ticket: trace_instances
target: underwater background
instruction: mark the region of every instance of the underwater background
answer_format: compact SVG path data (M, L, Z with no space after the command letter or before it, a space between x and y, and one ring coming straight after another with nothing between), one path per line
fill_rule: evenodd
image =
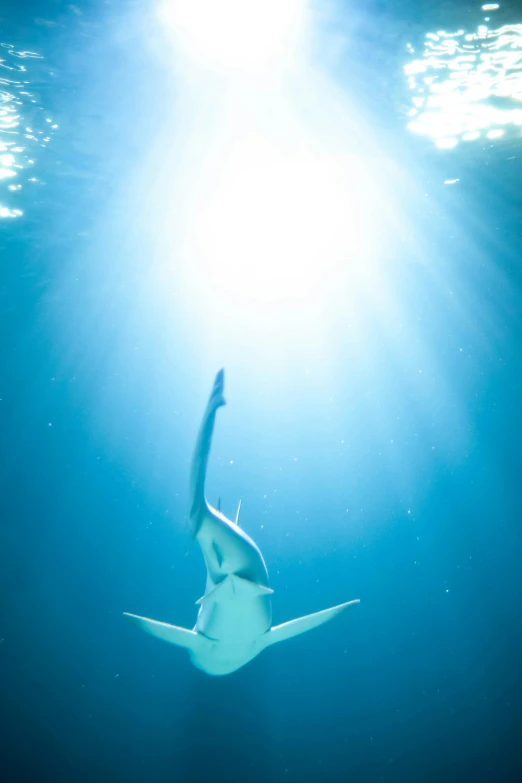
M522 8L515 2L487 9L479 3L390 0L315 3L306 58L286 61L259 70L247 40L244 72L219 45L220 28L203 48L218 59L199 63L179 52L152 0L65 2L57 0L0 1L0 778L7 783L22 781L145 783L340 781L516 781L522 779L522 577L521 435L522 328L520 248L522 244ZM121 615L126 611L192 628L205 574L201 553L191 542L187 523L189 464L198 428L215 372L225 366L227 406L218 413L207 493L231 517L242 499L242 525L263 551L273 589L274 624L358 597L361 605L319 629L271 648L231 676L212 678L193 667L184 651L142 634Z

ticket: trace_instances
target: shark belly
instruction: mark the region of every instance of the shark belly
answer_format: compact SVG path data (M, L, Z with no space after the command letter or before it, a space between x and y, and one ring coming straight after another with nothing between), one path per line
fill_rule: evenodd
M209 577L215 585L229 575L236 574L252 582L268 586L268 572L262 554L253 540L240 528L215 509L208 506L199 527L196 539L202 552Z
M201 605L194 630L212 640L224 644L230 641L236 644L249 644L267 631L271 626L271 602L268 594L255 594L253 589L251 595L238 595L206 600ZM230 576L216 587L229 591L228 583Z
M212 643L194 652L191 656L193 663L199 668L210 674L226 674L236 670L256 656L263 649L260 641L269 630L271 625L271 602L268 595L255 593L256 587L237 585L242 579L232 576L215 586L216 598L210 592L207 599L203 598L194 630Z
M254 542L239 528L217 512L212 509L200 528L197 537L207 568L206 594L197 602L200 607L194 630L210 641L212 646L207 645L196 651L191 657L194 664L209 674L225 674L236 670L256 656L263 649L259 641L271 627L272 613L270 596L272 591L268 584L267 569L261 554Z
M227 644L222 643L203 647L196 651L189 650L189 656L194 666L209 675L220 676L230 674L239 669L256 657L263 648L263 645L258 642L253 642L247 645L239 646L231 642Z

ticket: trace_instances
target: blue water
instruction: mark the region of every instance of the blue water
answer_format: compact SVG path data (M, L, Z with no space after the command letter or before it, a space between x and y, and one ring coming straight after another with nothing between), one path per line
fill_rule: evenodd
M521 126L495 118L506 133L440 147L430 137L407 129L413 96L403 68L422 52L426 32L476 30L485 17L479 3L370 2L358 7L335 3L317 22L314 68L281 103L294 111L284 127L274 119L279 102L263 85L250 88L197 72L188 79L159 30L152 3L27 1L0 5L0 172L0 335L0 765L2 780L132 783L266 781L515 781L520 779L522 553L520 467L522 355L520 347ZM242 498L242 525L260 546L269 568L275 624L357 597L361 604L322 628L269 649L234 675L212 679L193 667L185 653L141 633L121 616L124 610L192 628L204 582L204 564L188 533L188 471L195 436L215 372L226 366L228 406L219 412L207 490L230 517ZM368 200L371 223L350 222L350 237L363 225L361 244L329 267L330 245L309 232L310 209L320 212L326 193L305 204L293 232L303 260L310 251L324 274L301 290L307 267L267 266L278 243L270 234L278 186L258 210L269 216L239 268L224 264L235 246L217 234L226 248L216 269L190 250L207 228L182 234L206 196L220 159L231 160L251 126L293 156L296 129L307 128L303 156L312 137L330 152L358 156L379 181ZM522 24L516 3L501 6L490 28ZM232 128L221 118L224 104L238 100L247 120ZM262 247L267 273L249 288L249 261ZM337 224L327 223L325 237L336 236ZM509 50L518 56L517 29ZM357 211L362 189L350 203Z

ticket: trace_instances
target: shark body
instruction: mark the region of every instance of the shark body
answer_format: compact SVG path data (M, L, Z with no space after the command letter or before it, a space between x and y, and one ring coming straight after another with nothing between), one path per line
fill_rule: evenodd
M239 508L235 520L229 520L220 510L210 506L205 496L205 479L217 409L224 405L224 371L220 370L216 376L200 429L192 461L190 521L193 535L201 548L207 570L205 595L196 602L200 606L195 627L191 630L128 613L124 613L145 631L168 642L187 649L194 665L211 675L224 675L239 669L270 645L293 637L319 626L358 603L357 599L272 627L271 594L267 569L262 554L254 541L238 526Z

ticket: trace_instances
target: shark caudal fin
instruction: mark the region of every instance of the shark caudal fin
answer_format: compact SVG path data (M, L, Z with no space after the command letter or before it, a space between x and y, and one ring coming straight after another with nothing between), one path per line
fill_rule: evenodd
M204 514L208 507L205 496L205 480L217 409L226 404L224 396L224 372L222 368L216 375L211 393L207 404L198 436L191 466L191 480L190 484L191 494L190 520L192 535L196 536L202 523Z
M146 632L156 637L175 645L186 648L193 651L204 645L207 641L205 638L193 631L165 623L153 620L125 612L124 616L128 617L139 627Z
M306 616L301 617L271 628L264 636L265 647L291 638L313 629L327 622L343 612L350 607L360 603L359 598Z

